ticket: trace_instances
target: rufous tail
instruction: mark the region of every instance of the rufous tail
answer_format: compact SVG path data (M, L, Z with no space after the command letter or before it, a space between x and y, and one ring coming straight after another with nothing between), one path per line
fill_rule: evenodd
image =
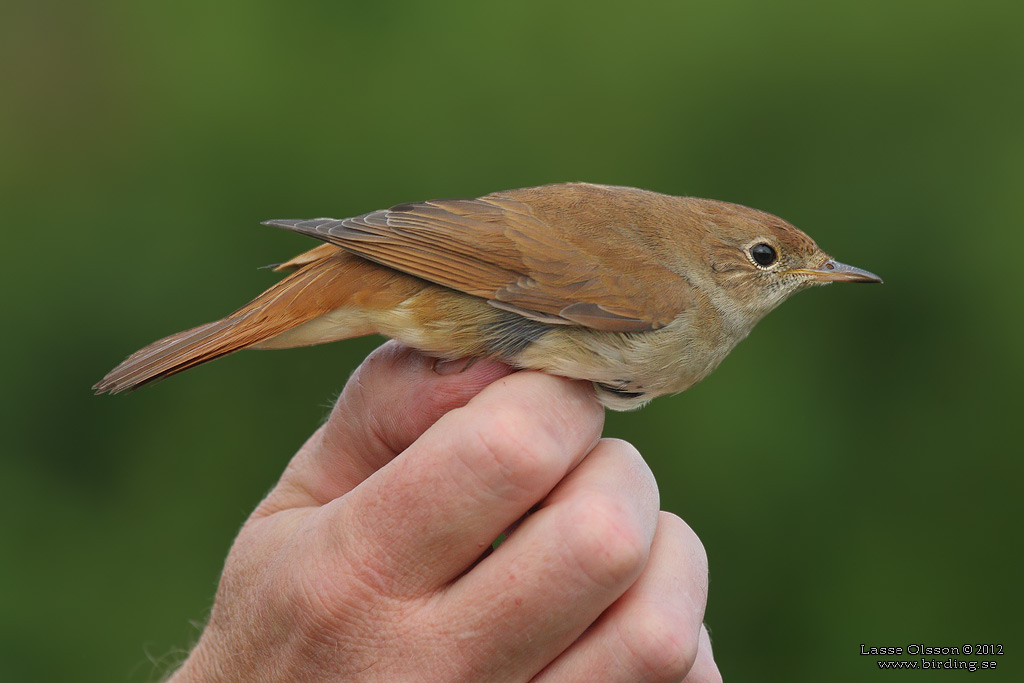
M239 350L265 342L282 333L348 304L357 307L373 304L385 305L391 302L371 301L382 296L402 296L404 287L387 287L395 278L404 279L403 275L339 250L322 250L314 256L324 256L303 262L297 257L287 264L298 269L261 294L249 303L223 319L171 335L155 342L134 353L107 374L93 389L98 393L119 393L174 374ZM334 334L327 338L302 341L307 344L366 334L374 330L354 330L350 333Z

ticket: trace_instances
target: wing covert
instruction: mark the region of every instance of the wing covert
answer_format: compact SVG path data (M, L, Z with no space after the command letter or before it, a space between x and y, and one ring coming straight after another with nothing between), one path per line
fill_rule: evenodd
M498 194L472 199L456 199L409 203L347 219L279 220L265 223L316 237L376 263L491 301L494 306L549 323L577 325L600 330L627 332L651 330L665 326L692 303L690 287L682 277L665 266L643 239L630 239L629 226L614 223L614 207L609 207L607 225L575 225L570 211L541 221L528 203Z

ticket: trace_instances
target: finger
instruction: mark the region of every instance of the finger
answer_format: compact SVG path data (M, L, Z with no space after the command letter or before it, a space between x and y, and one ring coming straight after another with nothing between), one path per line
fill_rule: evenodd
M287 508L323 504L346 493L408 446L444 413L464 405L486 385L513 371L507 366L490 360L438 362L392 340L376 349L356 370L346 384L327 421L305 444L291 461L279 483L257 511L260 515Z
M706 625L702 625L699 646L696 659L683 683L722 683L722 676L713 657L713 653L709 634Z
M344 497L323 509L332 528L347 529L337 554L361 565L354 571L371 573L381 582L377 590L405 595L430 593L465 571L504 530L552 490L598 441L604 417L590 385L534 372L519 372L497 380L472 399L466 406L447 413L404 452Z
M687 524L673 514L661 512L649 559L639 579L593 625L587 632L548 666L536 680L546 682L583 680L590 672L601 672L601 680L610 682L655 681L714 681L713 674L717 673L708 642L706 658L700 657L704 614L707 595L707 562L702 544Z
M478 667L484 661L489 669L481 678L506 670L539 672L584 632L638 577L646 564L658 517L658 495L653 475L636 450L625 442L605 438L552 493L539 510L527 517L516 531L489 556L439 597L446 603L439 613L458 620L461 629L478 635L460 650L460 655ZM585 680L594 676L576 675L557 680Z

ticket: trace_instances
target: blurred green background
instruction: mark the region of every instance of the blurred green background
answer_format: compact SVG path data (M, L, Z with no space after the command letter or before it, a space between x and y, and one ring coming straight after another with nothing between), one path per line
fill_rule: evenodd
M637 444L658 476L664 507L687 519L705 542L712 570L708 620L725 680L860 681L879 675L858 645L1004 643L1006 653L985 680L1022 680L1021 576L1022 198L1024 183L1024 55L1020 3L789 2L254 3L190 1L171 3L6 2L0 24L0 201L5 251L3 449L0 465L0 667L4 681L152 681L195 639L234 533L378 338L286 352L240 354L124 398L92 397L88 387L124 356L157 337L222 316L275 279L256 268L312 246L300 237L257 225L270 217L351 216L399 202L582 179L730 200L778 213L809 232L837 258L882 274L883 287L838 286L802 294L768 317L707 382L637 413L609 415L606 432Z

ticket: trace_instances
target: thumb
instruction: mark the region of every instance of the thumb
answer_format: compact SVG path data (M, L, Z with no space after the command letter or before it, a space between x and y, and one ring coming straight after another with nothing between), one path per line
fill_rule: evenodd
M291 461L278 484L253 515L260 516L289 508L324 504L348 492L410 445L445 413L462 406L493 381L512 372L511 368L498 362L485 360L440 362L393 341L384 344L369 355L351 376L325 424L311 436Z

